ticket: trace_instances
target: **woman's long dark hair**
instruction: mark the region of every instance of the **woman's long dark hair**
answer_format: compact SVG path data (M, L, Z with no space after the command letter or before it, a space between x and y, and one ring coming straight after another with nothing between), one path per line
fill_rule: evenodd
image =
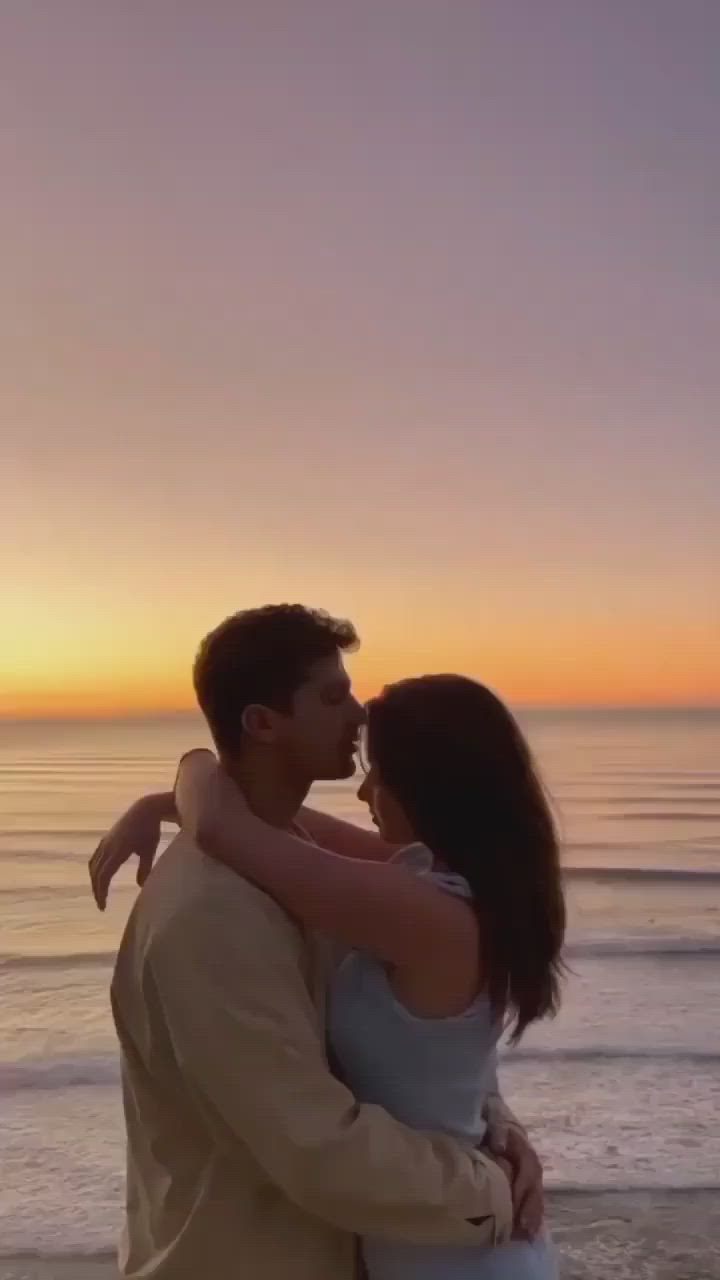
M563 965L561 955L565 926L565 908L556 831L552 812L523 734L509 711L490 690L476 682L458 675L431 675L392 684L368 705L367 752L381 782L401 805L418 838L439 859L469 882L480 921L482 967L489 999L498 1016L511 1016L515 1042L531 1022L557 1011Z

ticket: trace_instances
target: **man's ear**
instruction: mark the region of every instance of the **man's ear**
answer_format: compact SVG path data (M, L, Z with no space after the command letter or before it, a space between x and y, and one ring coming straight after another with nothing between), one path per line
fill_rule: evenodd
M242 728L249 738L257 742L267 743L273 741L275 732L274 713L268 708L260 704L250 704L244 709L241 719Z

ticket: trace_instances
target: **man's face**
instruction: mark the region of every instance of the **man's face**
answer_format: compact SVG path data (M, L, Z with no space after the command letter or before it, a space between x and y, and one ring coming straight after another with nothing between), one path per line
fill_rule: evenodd
M357 748L359 731L365 717L364 709L352 694L351 683L341 658L338 654L317 662L310 668L307 679L298 689L294 698L292 714L276 722L276 742L291 765L311 781L337 779L351 777L355 771L354 755Z

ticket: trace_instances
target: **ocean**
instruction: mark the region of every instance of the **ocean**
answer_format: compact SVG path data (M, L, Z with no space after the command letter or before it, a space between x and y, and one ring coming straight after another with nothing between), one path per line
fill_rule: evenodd
M605 1188L720 1188L720 711L530 712L520 715L555 800L561 826L570 918L567 958L571 969L558 1019L530 1030L516 1050L504 1052L500 1072L503 1092L530 1129L546 1164L548 1185L578 1191ZM122 1217L124 1146L117 1057L107 995L111 966L125 918L137 891L130 868L115 882L106 914L97 913L89 892L86 861L113 818L142 791L170 788L180 752L207 741L202 723L191 715L151 719L80 722L0 722L0 1252L92 1253L114 1247ZM367 822L351 782L318 786L317 806Z

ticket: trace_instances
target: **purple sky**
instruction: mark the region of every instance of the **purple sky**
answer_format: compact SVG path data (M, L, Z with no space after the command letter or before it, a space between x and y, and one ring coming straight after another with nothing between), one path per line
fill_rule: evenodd
M6 0L0 16L3 291L0 306L4 443L0 480L10 621L3 629L10 707L108 700L182 701L190 655L202 631L230 610L265 599L296 597L353 615L368 642L357 669L365 684L433 664L469 669L519 697L719 699L720 401L720 6L713 0L501 0L212 3L153 0L152 4Z

